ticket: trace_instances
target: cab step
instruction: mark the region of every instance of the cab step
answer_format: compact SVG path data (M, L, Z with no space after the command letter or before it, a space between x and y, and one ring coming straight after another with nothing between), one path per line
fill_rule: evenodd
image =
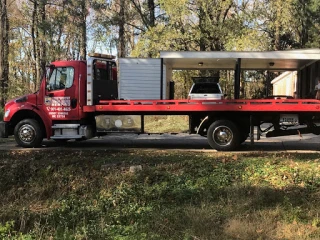
M51 139L57 140L61 140L63 139L67 140L74 139L88 139L93 137L94 135L91 126L76 124L56 124L52 126L54 133L52 137L51 135Z
M79 135L63 135L59 136L53 136L50 138L54 140L65 139L81 139L85 136Z
M76 129L80 127L80 124L56 124L52 126L52 129Z

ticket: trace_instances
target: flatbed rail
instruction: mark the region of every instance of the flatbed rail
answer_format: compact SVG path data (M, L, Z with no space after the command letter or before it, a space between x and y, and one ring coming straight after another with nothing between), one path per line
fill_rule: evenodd
M313 99L261 99L257 100L120 100L100 101L99 104L92 106L84 106L83 108L84 112L140 112L160 112L164 113L166 112L170 113L175 112L193 112L220 111L263 112L320 112L320 101Z

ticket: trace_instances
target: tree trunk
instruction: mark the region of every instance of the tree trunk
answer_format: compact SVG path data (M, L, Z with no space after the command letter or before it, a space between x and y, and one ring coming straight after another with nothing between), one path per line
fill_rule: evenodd
M39 6L38 19L39 23L38 24L38 39L39 37L38 44L38 62L37 77L35 86L35 90L38 89L41 78L45 70L46 66L46 31L45 27L46 17L46 9L45 9L47 2L47 0L40 0Z
M80 30L81 34L80 39L80 60L86 60L87 50L87 43L86 45L87 40L86 33L87 35L86 20L87 13L86 4L86 0L81 0L80 5L81 10L80 21Z
M31 30L31 34L33 51L33 59L34 63L33 68L33 74L37 79L37 45L36 41L37 37L36 35L37 17L37 10L38 6L37 1L34 1L33 4L32 21ZM36 88L34 87L36 83L34 81L33 83L33 90ZM35 81L37 80L33 80Z
M34 81L33 90L36 90L38 88L41 78L42 75L45 69L46 63L46 45L45 22L46 18L45 16L46 10L45 12L45 7L47 3L47 0L39 0L33 2L32 24L31 31L33 47L33 51L35 66L34 76L35 75Z
M126 56L126 52L125 33L125 0L120 0L120 4L119 19L119 42L118 53L118 57L122 58Z
M7 96L8 86L9 64L8 58L9 52L9 41L8 36L9 28L9 24L7 12L7 1L5 0L0 0L0 16L1 20L0 27L0 42L1 40L0 49L0 83L1 81L0 90L0 106L3 108L5 104Z
M199 22L200 38L199 45L200 51L206 51L206 47L205 32L205 19L204 21L205 16L205 12L203 8L204 7L200 7L199 12Z
M281 49L280 44L280 29L281 13L281 4L278 0L276 3L276 11L275 28L275 33L274 46L274 50L276 50L276 51Z
M300 39L300 48L305 48L309 40L309 32L312 25L313 25L310 20L310 13L308 13L307 4L299 1L299 5L301 6L301 13L302 11L301 18L301 30L302 28Z
M154 27L155 25L155 5L154 0L148 0L149 17L149 25L150 27Z

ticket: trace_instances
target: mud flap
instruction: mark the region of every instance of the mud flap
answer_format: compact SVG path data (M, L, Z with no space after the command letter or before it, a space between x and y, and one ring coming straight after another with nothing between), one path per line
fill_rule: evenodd
M6 122L0 122L0 138L8 138L8 123Z

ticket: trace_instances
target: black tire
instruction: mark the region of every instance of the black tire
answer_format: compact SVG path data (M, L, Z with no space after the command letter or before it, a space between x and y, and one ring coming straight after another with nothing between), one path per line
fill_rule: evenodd
M207 137L209 143L212 148L217 150L220 151L232 151L236 149L240 144L240 132L237 126L232 122L228 120L217 120L211 124L208 130Z
M36 120L32 119L24 119L17 124L14 129L14 133L15 139L19 146L26 148L40 147L43 139L43 133L39 124Z

